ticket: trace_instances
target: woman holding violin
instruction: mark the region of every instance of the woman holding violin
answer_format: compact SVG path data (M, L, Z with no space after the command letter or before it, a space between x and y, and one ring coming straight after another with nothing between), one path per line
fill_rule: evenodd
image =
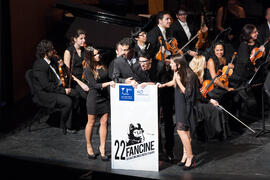
M83 82L83 72L84 52L84 48L85 44L86 32L80 29L79 29L74 32L74 33L71 38L70 45L65 51L64 54L64 62L67 67L68 67L69 71L72 75L73 79L77 82L76 87L76 88L80 93L82 98L86 99L87 93L89 90L88 86Z
M212 53L213 53L211 57L208 59L205 71L205 74L204 79L213 81L215 88L211 91L207 93L208 96L214 99L219 100L221 99L223 95L226 91L231 91L235 89L229 87L222 83L221 79L220 81L221 74L226 72L222 72L223 67L227 65L226 59L224 56L224 45L220 42L218 42L214 44ZM229 64L228 67L230 67L232 69L234 68L233 64Z

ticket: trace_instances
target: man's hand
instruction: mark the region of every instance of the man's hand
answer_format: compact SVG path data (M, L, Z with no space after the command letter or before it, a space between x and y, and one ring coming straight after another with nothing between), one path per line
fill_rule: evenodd
M71 92L71 88L65 88L65 91L68 96Z

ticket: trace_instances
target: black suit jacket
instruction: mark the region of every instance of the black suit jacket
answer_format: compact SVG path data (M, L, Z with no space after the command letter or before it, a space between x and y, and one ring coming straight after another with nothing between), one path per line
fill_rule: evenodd
M151 58L155 58L155 56L159 50L160 48L160 43L158 39L159 35L160 36L162 37L162 45L165 45L165 41L164 41L162 33L160 30L161 29L157 26L154 27L154 28L147 33L147 43L150 43L149 47L148 52ZM166 30L166 36L168 40L170 37L171 39L172 35L169 29Z
M33 66L33 78L34 98L37 103L43 106L52 108L55 107L56 101L56 93L63 94L65 94L65 89L64 87L59 85L59 80L47 62L43 59L39 59L37 60L36 60Z
M110 78L117 82L122 83L124 83L127 78L132 77L134 78L135 74L134 75L133 70L131 66L123 56L120 56L115 59L114 58L114 62L110 64L114 67L110 67L110 69L114 69L112 70L112 74L109 74Z
M180 49L181 48L189 41L187 36L182 26L178 20L175 20L171 26L170 29L170 31L173 37L177 40L178 44L178 48ZM189 28L191 35L191 39L195 34L196 36L196 30L194 24L188 23L187 21L187 24ZM183 49L183 52L186 52L188 50L193 50L195 47L196 39L192 41L187 47Z
M270 32L267 22L266 22L262 24L258 27L259 34L258 37L258 41L260 45L261 45L266 42L266 41L270 36ZM266 44L265 47L266 56L264 57L267 57L267 55L270 49L270 42Z

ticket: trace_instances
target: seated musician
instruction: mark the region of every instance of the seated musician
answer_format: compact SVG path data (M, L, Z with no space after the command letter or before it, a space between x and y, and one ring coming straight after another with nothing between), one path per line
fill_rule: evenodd
M207 80L214 80L214 83L216 87L211 91L206 94L211 98L218 100L220 100L222 97L226 92L227 91L231 91L235 89L229 87L222 83L219 79L219 75L221 75L223 66L227 65L226 58L224 56L224 47L222 43L220 42L218 42L213 45L213 49L211 57L208 59L205 71L204 79ZM231 68L235 67L232 65L234 64L229 64L228 66Z
M225 115L222 109L216 107L218 103L214 100L213 99L208 102L207 99L204 101L200 101L204 103L199 103L198 106L198 110L200 115L200 119L198 129L198 137L202 140L218 138L219 139L227 139L230 134L230 129L227 122L226 121ZM206 66L206 60L205 56L201 55L200 55L193 57L193 58L189 64L190 67L196 75L197 75L201 85L202 85L204 79L203 79ZM214 103L215 105L211 104Z
M33 84L36 98L37 102L43 106L50 108L58 108L60 112L60 126L62 129L64 134L71 133L75 133L72 117L73 99L77 98L77 94L75 89L72 89L67 87L63 87L62 82L54 67L51 64L52 57L54 53L53 43L47 40L41 40L37 46L36 51L36 55L38 59L35 62L33 66Z

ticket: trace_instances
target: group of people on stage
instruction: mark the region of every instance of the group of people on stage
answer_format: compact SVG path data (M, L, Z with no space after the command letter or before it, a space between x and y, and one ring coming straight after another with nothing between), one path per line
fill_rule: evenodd
M233 52L225 57L227 44L219 41L212 43L210 47L199 47L197 42L205 43L201 37L209 31L206 25L195 27L191 22L187 22L188 11L181 7L176 13L174 22L170 13L166 11L159 12L156 17L157 23L155 27L148 32L139 27L132 29L130 37L126 37L116 43L116 55L107 68L97 48L85 45L87 33L79 28L71 37L70 46L65 50L63 60L58 57L51 41L43 40L38 43L36 50L37 59L33 66L33 71L35 95L37 102L48 108L58 108L60 113L60 126L65 134L75 132L73 124L76 119L73 114L83 113L88 116L85 128L85 135L88 159L96 159L97 154L101 154L101 159L105 161L109 160L109 156L106 152L107 124L110 111L109 86L114 87L116 83L122 83L129 84L135 88L139 85L143 87L156 84L159 89L158 93L159 123L164 123L165 133L165 145L161 141L161 130L159 148L162 153L164 149L168 160L174 160L173 150L174 146L174 133L175 127L183 145L183 155L178 165L187 170L195 167L196 161L192 151L191 141L194 137L203 136L209 139L214 138L225 139L230 136L230 127L228 121L228 117L218 106L222 105L231 110L240 110L238 104L245 100L245 89L236 90L244 85L256 72L260 64L265 61L265 57L269 49L267 43L270 33L270 8L268 8L265 15L267 22L259 28L251 24L246 24L243 28L240 35L240 43L237 54ZM100 121L99 133L100 137L99 153L95 152L92 142L92 135L95 122L98 117ZM262 52L262 58L258 58L254 61L250 61L252 50L257 47L258 52ZM231 104L237 104L236 109L231 108ZM218 24L222 32L222 25ZM199 128L204 129L198 133ZM209 83L205 85L206 79ZM175 124L173 119L175 113Z

